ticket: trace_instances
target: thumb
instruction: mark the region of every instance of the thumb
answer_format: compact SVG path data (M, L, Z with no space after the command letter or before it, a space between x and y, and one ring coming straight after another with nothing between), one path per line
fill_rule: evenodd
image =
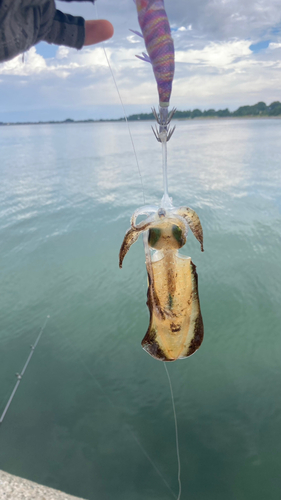
M112 37L114 32L114 28L110 22L106 20L90 20L85 22L85 37L84 46L95 44L106 40Z

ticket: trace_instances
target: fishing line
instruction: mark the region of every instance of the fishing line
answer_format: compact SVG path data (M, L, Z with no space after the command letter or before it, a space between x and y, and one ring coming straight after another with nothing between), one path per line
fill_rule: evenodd
M177 498L171 489L159 470L155 465L147 453L137 439L134 434L130 429L130 431L140 448L153 466L175 498L178 500L180 500L181 494L181 466L179 448L178 429L176 412L172 385L169 373L165 361L164 366L168 379L170 390L171 395L174 418L175 429L176 443L176 448L178 467L178 483L179 489ZM102 41L102 45L106 60L119 98L123 111L124 116L128 129L136 161L141 183L144 201L145 204L145 197L143 183L139 164L134 143L131 131L127 117L125 109L114 74L109 61L105 47ZM96 16L98 19L98 11L96 1L95 4ZM165 171L164 173L164 184L165 182ZM166 184L167 182L167 172L166 174ZM98 385L104 392L99 383ZM90 372L87 367L87 371Z
M170 376L168 371L167 364L168 363L164 362L164 367L168 378L170 389L172 402L174 417L175 428L176 444L176 449L178 465L178 480L179 490L177 500L180 500L181 494L181 465L179 449L178 429L176 411L175 407L173 390Z
M119 414L121 418L124 418L123 411L117 406L113 402L110 397L109 397L100 383L91 371L79 353L74 348L72 344L69 340L67 336L63 333L63 335L68 344L74 353L75 356L80 362L83 366L85 370L90 376L93 380L100 391L104 396L111 407ZM154 462L148 453L138 439L135 434L127 423L123 422L126 428L129 432L137 444L144 455L148 460L165 485L176 500L179 500L173 491L163 475Z
M139 441L136 437L134 433L129 429L131 433L132 436L140 448L143 453L147 458L155 470L161 478L164 483L167 487L175 499L178 500L176 495L171 488L157 467L154 463L151 458L146 451Z
M44 325L42 326L38 336L37 337L35 342L34 345L31 345L31 351L23 368L21 372L16 374L17 378L17 381L8 401L0 418L0 423L1 425L3 421L13 399L24 374L31 359L35 349L41 337L50 316L48 315L46 318Z
M127 125L130 138L135 157L139 175L141 184L143 197L144 201L144 205L146 202L145 198L143 182L140 168L134 143L131 131L127 117L126 111L119 90L114 74L109 61L105 47L104 42L102 42L102 46L108 66L111 73L112 78L118 95L123 111L124 117ZM96 16L98 19L98 11L96 1L94 5L96 12Z

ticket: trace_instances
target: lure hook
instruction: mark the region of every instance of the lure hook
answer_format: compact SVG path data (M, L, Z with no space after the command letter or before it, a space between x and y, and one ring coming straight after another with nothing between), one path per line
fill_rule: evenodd
M152 112L155 118L158 125L159 125L159 129L156 127L152 127L152 130L158 142L168 142L172 136L175 130L176 126L170 128L170 123L176 111L176 108L172 108L171 112L169 114L167 108L159 107L159 113L157 113L156 109L152 107Z

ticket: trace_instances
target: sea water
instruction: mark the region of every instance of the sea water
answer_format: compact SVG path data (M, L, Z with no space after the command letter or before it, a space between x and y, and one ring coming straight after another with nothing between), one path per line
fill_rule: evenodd
M125 258L122 271L118 267L118 253L133 210L145 203L158 204L162 194L161 149L151 132L149 121L130 124L138 157L141 182L126 123L110 123L9 126L0 128L0 255L0 414L4 408L16 382L15 373L20 371L48 314L50 318L14 399L0 428L0 469L90 500L169 500L178 492L174 422L168 382L163 365L142 350L140 343L147 330L149 319L146 304L147 281L142 240L135 244ZM174 390L179 429L183 498L193 500L279 500L281 489L280 387L281 381L280 302L281 298L280 213L281 120L221 120L176 121L176 131L168 145L169 186L174 205L192 207L199 214L204 230L204 254L191 232L184 250L197 266L205 338L199 351L190 358L168 364Z

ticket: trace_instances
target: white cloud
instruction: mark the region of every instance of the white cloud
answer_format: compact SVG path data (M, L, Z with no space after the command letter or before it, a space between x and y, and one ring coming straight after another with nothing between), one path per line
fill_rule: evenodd
M59 77L72 77L76 72L84 71L97 72L99 67L109 67L102 47L97 46L79 51L65 47L59 47L55 58L50 58L45 60L42 56L36 53L36 48L32 47L25 55L25 61L23 64L21 56L5 63L0 66L0 74L5 75L21 75L28 76L42 74L42 78L47 74L55 73ZM246 58L253 54L248 46L252 43L243 39L224 43L217 43L211 42L201 49L193 49L176 51L175 58L177 63L187 63L193 65L199 65L217 68L223 68L234 63L242 58ZM106 52L108 59L116 71L124 72L128 70L127 78L133 80L134 76L134 69L143 74L146 64L135 59L135 49L125 49L119 48L115 50L107 47ZM152 75L151 67L150 66L149 70Z
M57 60L58 59L63 59L68 57L70 50L69 48L64 46L59 46L56 55Z
M269 49L270 49L272 50L281 48L281 43L270 43L269 45Z
M134 43L132 44L139 43L140 43L141 39L140 41L140 38L135 35L130 35L129 37L128 35L126 39L130 42L128 43Z
M21 55L15 58L0 65L0 74L5 75L24 75L37 74L47 70L47 66L46 62L43 57L36 53L36 49L37 48L33 47L25 54L24 63Z
M179 27L178 30L179 31L192 31L192 26L191 24L186 27L184 26Z
M183 51L177 51L175 55L176 62L208 66L218 68L222 68L231 64L239 58L250 56L252 53L249 47L251 42L243 40L235 40L235 41L216 43L212 42L205 46L202 50L194 49Z
M98 46L94 48L85 49L79 51L65 47L58 47L56 57L45 59L36 52L36 47L32 47L29 51L25 53L24 62L22 60L22 56L18 56L12 60L4 63L0 65L0 74L5 75L21 75L28 76L41 74L43 77L49 74L53 73L60 77L64 78L71 75L76 70L84 70L86 69L94 71L99 67L108 67L103 48ZM108 58L110 59L111 55L111 50L107 49Z
M232 110L243 104L252 104L260 100L280 100L281 60L280 26L281 17L280 0L215 0L189 0L188 4L180 0L166 0L165 4L172 25L179 28L173 32L176 51L176 70L172 96L172 101L179 109L228 107ZM80 108L82 117L104 117L103 109L107 109L106 116L123 116L118 97L107 63L102 46L92 46L79 51L65 47L58 47L55 56L43 59L35 46L26 54L24 64L21 56L0 65L0 112L19 109L26 110L27 120L32 109L52 109L56 120L56 109L66 109L69 117L78 117L72 110ZM145 49L144 42L130 32L129 28L139 30L135 7L132 0L120 0L116 9L116 0L104 0L99 8L99 15L112 21L115 29L115 37L104 45L124 103L129 106L129 112L148 112L151 106L157 104L157 90L151 66L134 58ZM93 7L86 2L77 4L61 2L58 7L67 12L93 17ZM270 41L269 48L258 53L250 51L250 45L266 39Z

